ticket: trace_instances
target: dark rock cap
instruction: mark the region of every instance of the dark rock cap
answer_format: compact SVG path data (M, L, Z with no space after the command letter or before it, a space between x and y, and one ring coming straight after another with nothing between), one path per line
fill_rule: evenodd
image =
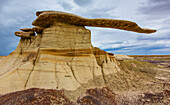
M31 28L24 28L19 30L26 32L33 31L33 29Z
M35 14L39 17L32 23L35 26L44 27L48 27L52 25L57 22L61 22L65 23L70 24L81 26L88 26L97 27L112 28L124 30L136 32L141 33L153 33L157 31L155 30L143 28L141 28L134 22L129 21L125 20L108 19L97 18L95 19L84 18L70 13L68 13L57 11L39 11Z
M15 35L22 38L31 38L31 36L35 36L35 33L33 31L27 32L22 31L18 31L14 33L16 34Z
M41 34L42 33L44 28L42 27L35 26L37 27L33 27L32 30L39 34Z

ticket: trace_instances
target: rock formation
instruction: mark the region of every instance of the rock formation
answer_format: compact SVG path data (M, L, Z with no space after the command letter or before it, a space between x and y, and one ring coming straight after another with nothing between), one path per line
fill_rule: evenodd
M33 23L33 25L43 27L48 27L52 25L57 22L61 22L65 23L70 24L81 26L89 26L98 27L113 28L120 29L124 30L137 32L140 33L151 33L156 32L156 30L152 30L143 28L141 28L134 22L123 20L107 19L90 19L81 17L73 14L61 12L55 11L41 11L36 13L36 14L38 17Z
M131 57L130 57L126 55L117 54L113 56L116 58L114 59L119 60L130 60L135 58Z
M115 58L114 59L114 54L108 53L98 48L92 46L91 41L91 31L87 29L83 26L104 27L113 28L131 31L142 33L152 33L157 30L144 29L139 27L136 23L128 21L123 20L103 19L90 19L84 18L71 14L62 12L52 11L40 11L35 14L39 17L32 24L37 27L21 29L21 31L15 32L15 35L21 38L16 50L2 60L0 60L0 94L3 94L16 91L32 88L59 89L63 89L67 91L75 91L82 88L101 87L108 85L108 75L115 74L122 71L119 64Z

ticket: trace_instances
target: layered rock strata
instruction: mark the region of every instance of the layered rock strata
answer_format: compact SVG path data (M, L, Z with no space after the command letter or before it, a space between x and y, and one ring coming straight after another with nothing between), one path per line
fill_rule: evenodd
M37 12L38 18L32 23L37 27L22 29L14 34L17 36L22 38L21 39L15 51L5 58L0 61L0 94L31 88L64 89L70 91L74 91L81 87L90 81L92 81L93 86L105 86L107 82L106 75L113 74L119 72L120 68L118 67L117 62L113 55L97 48L93 47L91 43L91 31L87 29L83 26L98 26L109 27L127 30L131 31L140 32L151 33L156 31L154 30L143 29L137 26L134 22L124 21L111 20L107 19L88 20L80 18L75 15L65 13L61 12L49 12ZM112 26L108 25L112 23ZM98 78L97 80L94 78Z

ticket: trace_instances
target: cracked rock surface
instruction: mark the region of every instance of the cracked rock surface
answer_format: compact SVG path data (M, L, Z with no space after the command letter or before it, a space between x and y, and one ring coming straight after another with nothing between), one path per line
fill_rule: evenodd
M83 26L77 26L59 22L55 22L52 26L45 28L34 27L34 29L26 28L21 31L15 33L16 35L21 37L20 44L19 42L18 46L15 51L5 58L5 60L0 61L0 94L21 90L31 88L61 89L65 89L70 91L74 91L76 90L89 81L93 81L94 87L96 83L101 86L104 86L106 83L105 75L111 74L120 71L120 69L116 63L114 57L106 52L98 48L94 48L91 43L91 32ZM96 77L100 77L100 85L95 80ZM37 32L36 36L32 34L32 33Z
M168 101L170 85L164 80L163 82L156 78L162 76L157 74L158 66L147 62L140 61L124 55L115 55L107 52L95 47L91 44L91 31L85 28L85 26L91 26L108 27L127 30L142 33L151 33L156 31L140 28L134 22L102 19L92 20L85 19L74 15L61 12L47 11L45 12L37 12L38 18L32 23L37 27L29 28L25 28L15 33L16 36L21 37L20 41L16 49L9 55L5 57L0 57L0 104L3 103L10 104L14 102L16 104L66 104L73 105L71 104L92 105L90 104L99 105L130 104L137 103L142 104L146 101L146 103L152 103L161 102L166 104ZM110 22L115 24L105 24ZM164 97L160 99L159 96Z

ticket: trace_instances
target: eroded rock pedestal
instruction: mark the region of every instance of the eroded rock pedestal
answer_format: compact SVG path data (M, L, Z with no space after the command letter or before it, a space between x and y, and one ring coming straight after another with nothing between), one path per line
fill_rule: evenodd
M116 65L116 61L113 56L102 50L93 47L91 43L91 32L83 26L78 26L60 22L55 22L54 24L48 27L44 28L37 27L30 29L21 29L24 31L19 31L15 33L17 36L22 37L19 44L15 51L10 54L10 55L0 62L0 90L1 94L4 93L31 88L41 88L54 89L59 88L57 89L75 90L77 89L89 81L93 81L93 86L104 86L106 81L104 76L110 74L120 71L119 67ZM31 33L33 32L37 32L37 35Z
M126 56L116 56L117 60L115 59L114 54L108 53L98 48L92 46L91 41L91 31L87 29L83 26L89 26L114 28L142 33L152 33L157 31L148 29L140 28L136 23L128 21L121 20L107 19L89 19L80 17L75 15L62 12L48 11L43 11L37 13L38 18L32 24L37 27L29 28L25 28L20 31L15 32L15 36L21 37L20 41L15 51L14 51L8 56L0 59L0 94L3 94L23 90L24 93L28 91L24 89L30 89L28 92L29 94L31 90L35 90L30 88L56 89L60 90L62 89L65 91L62 94L66 95L69 99L74 100L78 99L77 103L85 103L89 98L91 104L95 99L97 103L105 103L104 99L108 98L108 102L115 103L111 101L114 95L111 91L113 91L122 94L122 91L129 94L130 91L145 92L152 90L161 90L163 86L167 88L169 85L167 87L161 84L162 85L154 84L156 83L154 79L155 73L153 69L155 66L148 63L143 62L134 60ZM90 89L87 97L82 95L87 90L85 89ZM6 95L2 97L3 103L6 102ZM105 96L98 97L97 93L103 94L103 91ZM112 98L109 98L107 94L111 94ZM99 90L97 88L108 87ZM30 94L36 94L36 90ZM77 98L81 95L80 99ZM28 98L23 100L29 100ZM97 89L92 89L90 88L95 88ZM39 91L41 94L41 89ZM23 94L21 91L21 95Z

